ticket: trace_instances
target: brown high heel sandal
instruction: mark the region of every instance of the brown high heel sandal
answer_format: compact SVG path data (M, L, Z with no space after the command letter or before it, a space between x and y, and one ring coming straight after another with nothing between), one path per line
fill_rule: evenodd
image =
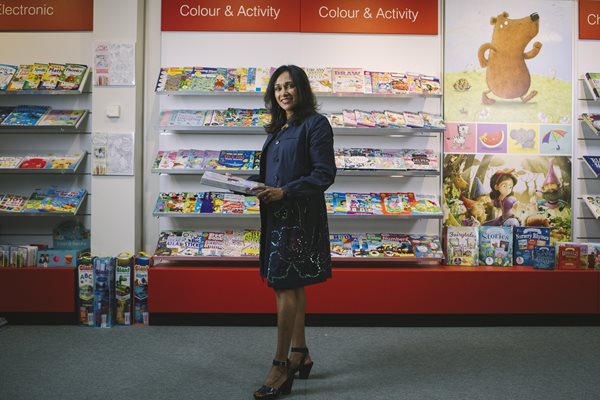
M283 361L273 360L273 365L287 367L287 378L285 382L279 387L271 387L264 385L255 392L254 393L254 400L266 400L277 399L281 395L286 395L291 393L293 383L295 374L291 371L289 360Z
M308 347L292 347L290 352L295 352L303 354L303 355L298 366L293 369L292 373L294 374L299 371L299 379L308 379L311 370L314 364L312 360L308 363L304 362L309 353Z

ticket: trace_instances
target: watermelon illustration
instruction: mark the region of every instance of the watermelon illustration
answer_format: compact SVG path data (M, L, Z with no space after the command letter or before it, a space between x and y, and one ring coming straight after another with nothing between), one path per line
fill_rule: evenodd
M484 133L479 139L483 145L484 145L488 148L495 148L499 146L503 143L504 139L504 130L497 130L499 131L488 132Z

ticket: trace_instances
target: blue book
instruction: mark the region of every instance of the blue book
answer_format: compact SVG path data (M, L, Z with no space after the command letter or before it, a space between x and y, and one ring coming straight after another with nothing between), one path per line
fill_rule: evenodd
M513 236L512 227L496 226L479 226L479 264L485 266L508 266L512 265Z
M232 169L237 170L239 169L244 170L253 169L254 159L254 150L221 150L219 156L218 161L217 170L227 170Z
M583 158L586 162L587 164L597 177L600 175L600 156L583 156Z
M536 246L534 249L534 256L533 267L536 269L555 269L555 246Z
M514 236L514 265L521 265L532 266L534 259L534 249L538 246L548 246L550 243L550 228L518 226L513 228Z

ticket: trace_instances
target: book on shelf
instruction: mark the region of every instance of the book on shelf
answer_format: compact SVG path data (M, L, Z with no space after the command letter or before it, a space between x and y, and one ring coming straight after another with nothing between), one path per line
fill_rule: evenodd
M600 114L587 113L583 113L582 116L582 120L589 126L593 133L597 134L595 135L600 135Z
M244 245L243 236L243 231L227 230L224 232L223 253L222 251L223 256L228 257L240 257L242 254L242 249Z
M0 169L12 169L17 168L23 159L23 157L19 156L0 156Z
M349 94L364 93L364 73L362 68L332 68L332 79L333 83L332 87L334 93Z
M44 90L55 90L57 86L59 80L65 69L65 65L61 64L49 63L46 72L42 75L40 83L37 89Z
M20 91L24 89L25 81L30 72L32 68L32 64L20 64L17 69L6 90L9 91Z
M0 64L0 91L4 91L8 88L9 84L12 79L18 68L18 67L14 65L4 64Z
M534 266L535 248L541 246L550 246L550 228L540 227L516 226L513 229L514 236L513 247L513 255L514 265Z
M65 64L65 67L57 82L56 90L79 90L82 83L88 67L82 64Z
M584 81L592 96L594 100L598 100L600 96L600 72L587 72L584 76Z
M479 261L480 265L491 266L510 266L513 262L512 258L513 250L513 234L512 227L508 226L479 226Z
M190 110L176 109L174 110L162 111L161 116L160 126L175 126L200 127L204 125L205 118L206 114L206 110Z
M383 213L387 215L408 215L412 213L411 209L414 202L414 194L410 192L399 192L395 193L380 193L381 198L382 206Z
M254 150L221 150L219 156L217 167L216 170L246 170L253 169L254 159Z
M45 169L50 167L50 156L30 155L26 155L22 160L18 167L20 169Z
M14 111L15 107L11 106L0 106L0 123L4 121L8 115L10 115L11 112Z
M189 90L194 91L209 92L214 90L217 74L217 68L211 67L194 67L193 72L190 79Z
M330 234L330 252L332 257L352 257L354 248L359 246L354 244L356 238L351 234L336 233L338 234Z
M242 256L258 256L260 248L260 230L246 229L243 233L243 247L241 253Z
M190 149L189 151L189 155L187 164L184 168L193 169L202 169L204 164L205 158L205 153L207 153L203 150L195 149Z
M191 67L183 67L182 69L182 73L180 79L177 90L180 91L189 91L190 89L190 85L193 72L193 68Z
M332 73L331 68L327 67L305 67L304 70L308 76L309 82L313 92L318 93L331 93L333 89L332 80Z
M439 171L438 157L433 150L429 149L404 149L404 160L407 170L418 170Z
M358 124L354 110L344 109L343 111L342 109L343 125L346 127L356 127L359 125Z
M4 194L0 196L0 212L21 212L23 209L28 199L28 196L19 195L15 194Z
M28 75L25 79L23 90L37 90L40 84L43 75L47 72L48 68L48 64L34 63Z
M368 111L358 110L354 110L355 114L356 121L358 126L368 127L373 128L377 126L375 119L372 113L373 112Z
M202 234L197 232L191 231L183 231L181 235L178 251L178 255L183 256L196 256L199 254L200 248L202 241Z
M348 205L348 214L364 214L369 215L373 214L372 207L372 199L370 193L346 193L346 201Z
M42 126L76 126L81 119L85 113L85 110L53 110L48 111L39 121L37 125Z
M225 235L223 232L202 232L202 234L199 251L199 255L206 256L222 256L224 247Z
M43 116L50 110L50 106L19 105L2 121L1 125L8 126L32 126L36 125Z
M41 190L37 189L29 198L24 207L23 212L55 212L75 214L86 194L87 193L85 189L75 190L70 191L66 190L56 189Z
M592 213L596 219L600 219L600 195L582 194L583 198L587 206Z
M387 72L366 71L364 72L365 80L365 89L368 90L366 82L370 79L370 86L371 93L376 94L392 94L392 80L391 73Z
M256 74L257 68L255 67L248 67L247 77L246 90L248 92L255 92L256 88Z
M179 253L180 245L181 241L182 231L174 230L170 230L168 231L161 231L158 238L157 242L157 246L154 255L157 256L177 256Z
M391 127L398 128L405 128L407 127L407 123L403 113L389 110L385 110L384 113L386 120L386 125Z
M553 246L541 246L535 246L533 250L533 257L532 264L534 269L545 269L550 270L555 269L556 259L556 248Z
M248 180L235 176L225 175L209 171L205 171L200 182L203 184L219 188L228 189L236 192L252 194L253 189L255 189L263 185L262 183Z
M254 92L266 92L270 78L275 69L274 67L256 67L255 87Z
M420 78L420 83L422 90L423 94L441 94L441 84L439 78L435 76L421 75Z
M468 266L478 266L479 244L479 233L477 227L457 226L446 226L446 261L447 265Z
M418 194L418 193L414 195L415 202L411 204L411 211L413 215L442 215L442 210L439 203L438 196L434 194Z
M597 178L600 174L600 156L596 156L584 155L583 158L586 163L591 170L596 176Z
M582 257L582 251L584 248L584 246L580 244L570 243L559 243L557 246L557 258L556 263L557 269L581 269L582 267L581 261ZM587 246L585 246L585 252L587 256Z

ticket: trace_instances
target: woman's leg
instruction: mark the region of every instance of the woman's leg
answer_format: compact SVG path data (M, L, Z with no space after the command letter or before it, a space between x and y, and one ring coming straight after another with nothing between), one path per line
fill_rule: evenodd
M297 301L294 289L275 289L277 309L277 345L274 360L283 361L287 360L289 350L294 330L297 308ZM287 378L287 368L272 366L265 381L265 386L276 387L280 387Z
M303 348L307 347L306 343L305 328L305 319L306 297L304 286L295 289L297 304L296 316L294 324L294 329L291 343L291 347L296 347ZM292 352L289 357L293 367L296 368L303 356L303 353ZM305 362L310 362L310 356L307 355Z

